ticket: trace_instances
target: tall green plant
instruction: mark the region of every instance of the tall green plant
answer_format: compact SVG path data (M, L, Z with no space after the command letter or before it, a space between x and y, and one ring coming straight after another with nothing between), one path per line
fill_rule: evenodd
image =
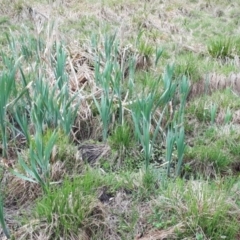
M175 124L175 139L176 143L178 160L177 159L176 175L179 176L180 176L181 172L181 168L182 166L185 148L186 147L185 140L184 118L184 114L187 101L187 99L190 89L190 85L188 80L186 76L184 76L181 78L180 85L180 102L179 115L178 122L179 123Z
M145 165L146 169L148 169L152 151L151 140L151 124L152 112L154 105L154 94L150 93L146 98L140 98L133 104L132 109L132 116L135 128L135 131L136 135L140 142L143 148L145 157Z
M179 97L180 102L178 111L175 114L174 119L170 127L168 128L166 140L166 161L168 165L167 170L167 175L170 176L170 170L172 163L172 155L174 150L174 146L176 145L177 151L177 161L175 169L175 172L176 176L180 176L181 172L181 168L182 166L185 148L186 147L185 140L184 118L184 114L188 95L189 93L190 87L189 82L186 76L182 76L180 80L179 85Z
M184 120L184 113L187 100L188 95L190 90L190 85L188 80L186 76L184 76L181 78L180 85L180 105L179 114L180 112L179 116L180 116L178 120L179 123L182 124Z
M29 161L27 164L24 159L19 155L19 163L23 170L23 173L18 172L13 170L13 174L24 180L40 184L45 193L46 191L47 193L50 181L50 158L52 151L52 150L57 139L57 134L55 131L51 133L49 138L48 141L44 142L43 136L41 131L37 131L34 138L34 142L30 145L29 154Z
M110 122L112 111L113 101L114 97L114 93L116 93L118 97L119 101L119 106L121 109L121 101L120 97L121 93L121 88L120 84L121 78L121 71L119 66L116 61L117 55L117 49L114 45L115 36L105 36L104 43L104 54L100 53L96 56L95 65L95 78L96 82L102 90L102 93L100 103L93 95L93 98L103 124L103 140L106 141L108 134L108 130ZM97 44L96 37L91 40L96 53L97 51ZM101 60L105 62L104 68L102 70L100 64ZM111 90L113 87L113 91Z
M59 79L56 84L56 85L52 87L48 84L44 78L40 77L36 81L34 90L35 94L32 100L31 107L31 119L36 127L37 127L43 131L45 125L52 128L61 127L67 135L71 132L72 125L76 117L79 105L79 101L73 103L77 96L77 94L70 96L68 87L66 83L62 86L60 90L57 89L59 85L58 86Z
M159 132L160 126L168 104L172 97L176 89L176 84L172 82L173 71L173 67L167 66L165 73L163 77L164 87L162 95L158 99L157 97L159 94L157 90L160 83L160 81L156 80L149 94L145 98L144 93L141 98L137 96L137 99L132 106L132 115L135 128L135 133L143 148L145 157L145 164L146 170L148 169L151 156L152 155L153 147L156 137ZM155 128L152 135L151 130L152 123L151 122L156 111L160 106L162 109L161 115L158 120Z
M110 96L103 95L102 94L100 104L96 99L94 95L94 101L100 115L103 125L103 134L102 132L103 137L103 141L105 141L107 140L108 132L112 110L111 111L113 100Z
M33 36L31 33L29 33L28 29L25 28L24 31L24 35L20 36L19 40L20 46L20 52L24 58L28 63L33 60L37 60L37 62L38 64L41 60L41 54L40 54L43 50L45 46L45 43L39 34L38 37Z
M14 108L14 117L20 127L21 130L26 139L28 146L30 143L30 134L28 126L29 123L26 109L24 107L16 106L18 107Z
M12 92L15 87L15 78L16 66L13 65L12 68L7 71L4 71L0 76L0 87L1 91L0 98L0 126L2 139L3 145L3 152L2 154L6 159L7 155L7 119L6 121L7 113L7 105Z
M114 62L113 68L113 72L114 74L111 78L111 84L113 88L113 91L116 97L117 97L119 113L119 124L123 124L123 114L122 97L122 85L123 73L119 64L120 63Z
M161 56L162 56L163 50L162 48L156 48L155 53L155 67L156 67L158 63Z
M169 127L166 138L166 161L168 165L167 166L167 176L170 176L170 172L172 160L172 156L175 140L176 137L174 132L172 128L173 127Z
M177 154L178 158L177 162L176 173L177 176L180 176L181 172L181 169L183 161L184 153L186 145L185 142L185 133L183 125L182 127L181 125L180 129L176 128L176 132L175 134L176 138Z
M57 44L56 49L56 56L55 69L54 71L55 75L56 80L57 78L57 84L60 91L63 87L68 81L68 77L66 72L65 69L67 55L65 51L64 50L62 45Z
M208 44L207 48L210 55L215 58L221 58L223 59L227 57L231 57L235 46L234 47L234 42L232 38L228 37L223 37L221 36L214 39L211 39L211 40Z

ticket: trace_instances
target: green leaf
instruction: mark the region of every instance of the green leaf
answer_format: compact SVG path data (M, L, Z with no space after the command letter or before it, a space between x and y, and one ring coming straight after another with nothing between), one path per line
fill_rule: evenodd
M26 176L20 173L13 170L10 170L12 173L13 174L18 177L22 179L23 180L29 181L35 183L39 183L37 181L33 180L33 179Z

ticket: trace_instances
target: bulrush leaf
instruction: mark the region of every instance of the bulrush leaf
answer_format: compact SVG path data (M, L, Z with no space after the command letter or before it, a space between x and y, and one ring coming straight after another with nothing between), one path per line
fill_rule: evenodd
M4 214L3 203L2 197L0 197L0 224L6 237L9 239L10 239L10 233L8 229L4 218Z
M41 130L36 132L34 139L34 144L30 144L29 155L29 162L28 164L23 160L21 156L18 157L20 166L23 168L23 173L20 173L16 171L12 171L12 173L21 179L40 184L42 188L45 192L48 190L49 183L50 169L50 159L52 151L53 148L57 139L57 134L55 131L51 133L49 139L45 144L44 141L43 136Z
M176 133L176 142L178 157L177 168L176 175L179 176L180 176L181 172L181 168L183 160L184 152L186 146L185 141L185 135L184 128L185 127L181 126L179 132Z
M7 131L6 133L7 123L6 118L7 106L10 96L13 91L13 90L15 87L15 78L16 66L12 66L10 70L1 73L0 76L0 87L1 91L0 98L0 127L2 138L3 145L3 149L2 153L5 158L7 157Z
M176 137L174 132L172 128L170 127L168 130L166 140L166 160L168 164L167 171L167 175L170 176L170 170L172 158L173 149L175 140Z

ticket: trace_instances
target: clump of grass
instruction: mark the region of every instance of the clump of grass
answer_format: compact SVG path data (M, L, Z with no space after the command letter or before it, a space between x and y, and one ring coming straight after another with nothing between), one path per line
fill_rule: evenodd
M234 41L229 37L218 37L210 41L209 42L207 46L208 51L210 55L214 58L224 59L229 58L231 58L233 53L234 45Z
M239 231L239 227L237 217L238 213L233 214L232 211L236 207L229 198L229 190L227 189L228 183L225 184L221 182L217 184L199 181L191 181L187 183L183 180L178 179L177 181L173 182L169 181L167 189L161 191L161 195L156 202L155 209L149 221L156 227L161 230L176 226L179 222L183 226L175 231L177 238L184 239L210 239L219 239L223 238L230 239L235 239Z
M72 178L66 178L58 188L54 186L41 198L36 201L36 206L33 210L35 217L41 222L47 222L48 226L44 231L47 231L49 236L55 239L60 239L63 237L68 239L72 236L73 237L79 236L78 234L86 230L88 235L91 239L96 236L95 234L99 233L107 226L107 222L105 218L105 211L102 204L99 201L99 195L102 190L106 193L108 191L112 193L124 188L127 189L133 189L134 176L127 171L117 174L102 174L102 172L88 168L82 175ZM43 232L37 226L36 231ZM41 229L41 224L38 225Z
M151 44L149 44L144 40L140 39L138 45L138 50L140 55L144 58L143 61L147 61L146 62L149 67L150 63L150 60L153 54L155 49L154 48ZM157 57L155 63L156 65L158 61L160 56L161 56L161 50L159 51L157 51Z
M72 165L72 161L74 157L76 149L76 147L69 138L69 136L64 133L65 132L59 130L57 133L58 137L56 140L55 146L57 147L57 160L59 160L67 164L68 164ZM45 134L47 140L49 139L49 135L51 135L51 131L47 131L48 135L48 136Z
M220 150L215 144L211 144L207 146L203 145L194 146L190 151L190 148L188 153L191 159L194 159L201 162L205 166L209 165L213 167L214 171L218 172L218 173L226 171L229 166L231 165L232 161L231 157L229 156L228 152L224 152L224 150Z
M233 111L237 110L239 107L239 103L237 100L238 96L231 91L232 90L228 88L223 90L214 92L210 95L207 95L201 96L197 98L190 102L186 109L186 114L189 116L194 116L199 122L204 123L212 123L217 121L218 125L222 121L224 122L222 123L230 123L233 117ZM224 115L222 120L220 115L223 111ZM217 105L214 103L218 103Z
M51 227L49 230L55 239L60 239L62 235L66 238L72 236L76 236L80 230L87 222L90 217L94 204L96 201L96 186L99 186L99 179L89 173L82 177L73 178L73 180L67 179L65 180L60 188L54 189L36 203L36 216L42 220L46 220Z
M7 24L9 23L9 21L8 17L4 16L0 18L0 25Z
M110 141L114 148L118 149L123 147L124 148L126 149L130 147L132 143L131 133L131 129L130 128L127 124L122 124L124 125L120 125L116 126L115 130L110 138Z
M193 102L187 107L186 112L188 114L193 114L199 122L210 122L211 120L211 112L209 110L209 106L208 102L205 97L201 97L201 99L198 99ZM197 105L198 107L195 106Z
M122 163L122 161L126 162L125 161L126 156L127 158L128 152L133 145L134 142L132 130L130 128L127 124L122 124L124 125L117 125L111 136L109 138L109 142L113 149L116 149L118 153L118 158Z
M186 164L190 167L189 170L191 170L192 174L196 173L196 175L203 175L206 177L212 177L218 174L231 174L233 169L232 168L232 164L237 161L237 157L239 153L239 147L237 143L239 138L238 134L239 130L235 127L230 125L218 126L215 125L205 129L203 132L199 133L199 137L195 140L192 147L188 147L185 155L186 159ZM189 166L188 163L192 163Z
M176 77L178 77L187 76L190 80L195 82L199 80L201 77L201 66L202 64L199 56L197 56L191 53L185 53L187 54L182 54L179 56L177 56L176 62L175 73L174 73Z

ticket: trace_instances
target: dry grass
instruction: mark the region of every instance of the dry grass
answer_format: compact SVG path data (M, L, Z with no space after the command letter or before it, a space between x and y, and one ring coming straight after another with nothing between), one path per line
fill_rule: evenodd
M204 75L202 79L196 83L195 83L191 86L191 90L189 96L190 99L200 96L204 94L208 94L207 95L219 90L223 90L228 88L232 89L233 92L238 95L240 94L240 73L232 73L228 75L230 76L226 76L222 74L213 73L209 73L211 74Z

